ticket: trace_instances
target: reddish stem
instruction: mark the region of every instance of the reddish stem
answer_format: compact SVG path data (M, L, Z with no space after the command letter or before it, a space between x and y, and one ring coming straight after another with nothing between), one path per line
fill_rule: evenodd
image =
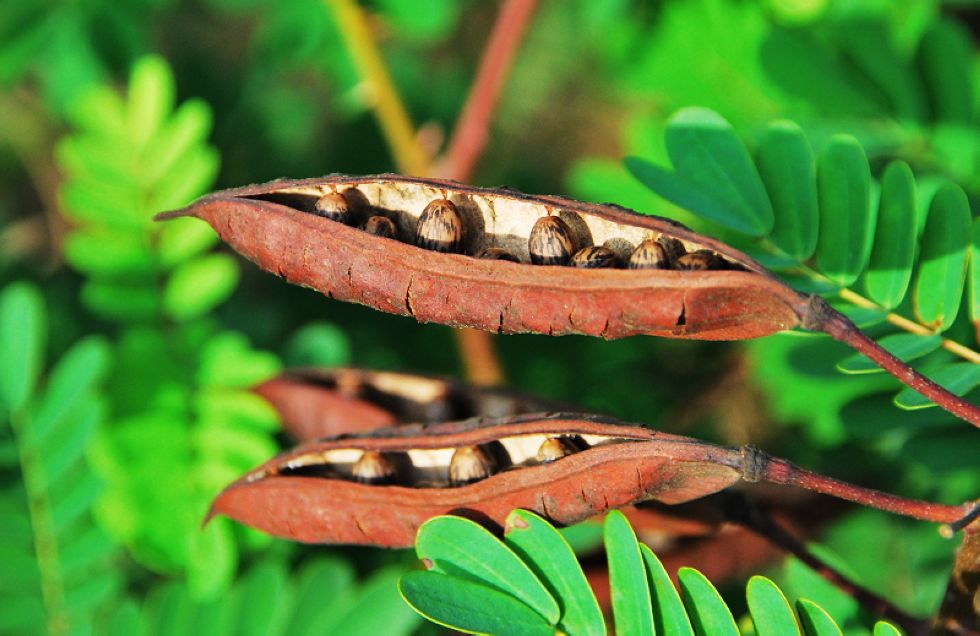
M895 606L886 599L855 583L811 553L804 544L765 513L742 496L736 495L729 498L725 503L726 514L731 520L748 528L796 557L872 613L887 618L900 626L910 635L928 634L930 629L929 621L912 616Z
M537 4L537 0L507 0L502 7L482 55L475 80L453 133L439 171L440 176L461 181L468 181L478 160L482 153L489 135L489 126L509 70Z
M459 117L444 157L435 172L441 176L460 181L469 181L475 166L485 147L489 134L489 126L509 70L538 0L507 0L501 8L490 36L484 48L477 73L463 109ZM503 384L504 376L490 333L464 328L456 331L456 340L465 365L467 378L476 384L489 386Z
M864 355L905 384L934 402L942 408L977 427L980 427L980 407L973 404L953 394L938 384L927 378L893 355L867 336L848 318L835 310L821 297L814 295L810 297L804 320L804 328L822 331Z

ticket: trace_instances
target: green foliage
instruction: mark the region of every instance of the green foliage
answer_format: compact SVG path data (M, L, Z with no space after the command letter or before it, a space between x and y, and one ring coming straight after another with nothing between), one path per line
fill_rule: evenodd
M230 295L238 282L238 265L229 255L208 252L216 242L216 235L201 222L154 225L153 213L186 203L211 185L217 168L217 153L205 143L212 119L206 105L192 100L174 109L175 88L169 67L159 58L149 57L134 66L125 100L109 86L100 86L85 94L70 111L74 131L60 142L57 155L67 178L61 192L68 216L78 224L66 238L65 253L68 262L86 276L81 300L92 313L118 324L118 361L108 386L113 415L91 443L92 464L108 486L96 507L97 518L106 530L129 547L134 557L149 567L166 572L185 572L191 589L204 596L220 593L234 577L238 552L235 531L221 519L201 531L196 530L213 494L239 474L277 450L271 437L278 421L272 409L246 389L277 371L280 364L272 355L252 350L244 338L202 319ZM153 326L173 320L166 332Z
M6 372L0 376L0 410L4 421L0 434L0 475L4 496L0 508L1 555L5 574L0 583L0 631L9 634L81 632L119 593L124 581L114 564L118 551L113 541L93 523L89 510L103 487L85 462L84 451L95 430L105 419L106 405L100 386L112 358L106 341L93 335L73 345L38 383L48 348L45 304L37 288L25 283L14 283L0 291L0 340L19 345L1 348L0 364Z
M909 280L915 275L915 295L908 300L921 323L940 332L951 329L958 315L966 278L971 213L964 192L950 182L936 190L919 244L919 257L916 265L914 244L908 245L909 222L913 217L914 182L904 163L891 164L885 171L887 181L873 189L867 156L857 140L849 136L831 136L819 156L814 176L811 154L800 145L806 141L785 131L791 130L784 121L772 124L763 138L767 146L758 155L759 171L750 163L746 165L747 150L727 127L725 147L690 132L691 121L718 120L717 114L706 115L702 109L683 111L667 123L667 140L681 136L700 150L712 154L711 177L702 183L694 179L665 181L661 177L669 172L637 157L626 162L639 180L662 196L725 227L750 236L768 238L763 244L776 256L769 264L790 273L801 273L818 282L832 282L839 291L856 282L865 272L868 294L885 301L884 310L900 304L906 294ZM969 372L958 364L945 364L933 370L933 378L961 394L975 385L963 375ZM758 183L760 173L771 175L763 181L774 191L760 199L751 199L728 188L731 183ZM809 201L815 176L817 188L818 224L813 224L811 208L802 209L798 201ZM780 174L771 174L775 164L788 176L798 175L800 182L791 190ZM668 152L679 175L684 164L678 151ZM794 138L794 143L775 147L772 138ZM803 259L814 242L817 249L812 263ZM936 350L927 343L911 347L914 352ZM777 224L760 225L758 219L770 219L774 208ZM911 407L908 398L896 399L898 406ZM877 224L879 205L885 225ZM741 153L730 149L730 144L741 145ZM780 228L779 235L768 236L775 226ZM780 245L788 245L792 253L781 250ZM711 206L700 207L710 199ZM871 196L881 190L881 197Z
M606 634L595 598L569 548L555 528L533 513L517 510L509 515L502 541L467 519L450 516L436 517L420 527L416 542L417 554L429 571L406 573L399 581L400 594L413 609L433 622L465 633L524 634L542 633ZM680 597L655 554L639 542L625 517L616 510L606 514L605 535L615 633L694 634L719 636L740 634L733 616L714 586L697 570L682 568L678 573ZM782 591L769 578L754 576L746 588L748 611L758 636L792 634L815 636L842 633L836 623L818 604L801 598L794 612ZM874 631L895 628L879 622ZM554 605L562 610L552 615Z

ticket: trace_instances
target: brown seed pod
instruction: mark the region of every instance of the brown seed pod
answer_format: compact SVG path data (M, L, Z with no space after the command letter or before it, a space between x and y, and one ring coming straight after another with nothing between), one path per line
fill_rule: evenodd
M591 269L596 268L617 268L621 266L621 262L619 256L611 249L601 246L590 246L577 251L572 257L569 264L574 267Z
M227 487L213 502L210 515L222 514L275 535L306 542L351 543L396 547L411 546L419 525L434 515L454 513L501 524L514 508L530 509L558 524L571 524L612 508L649 500L675 504L697 499L729 487L741 479L796 486L916 518L949 524L968 516L974 505L951 506L911 500L859 487L813 473L750 447L728 448L595 416L560 413L501 419L469 420L425 426L411 425L328 439L302 445L272 459ZM399 465L397 485L364 484L353 479L352 465L367 452L392 453L406 460ZM588 445L551 463L538 461L537 452L547 439L579 436ZM498 445L506 454L508 470L497 470L486 449ZM459 472L450 480L453 462Z
M373 235L388 238L397 239L397 229L395 225L391 220L384 216L378 215L373 215L362 226L363 230Z
M351 224L351 212L349 204L343 195L338 192L328 192L316 200L313 206L313 213L329 219L347 224Z
M682 255L674 261L674 267L679 270L694 271L704 271L723 268L723 261L717 255L709 250L698 250L698 251Z
M457 449L452 455L449 466L449 479L451 484L457 486L468 484L485 479L496 471L496 465L492 457L479 446L468 446Z
M652 239L646 239L639 244L630 256L628 263L629 269L670 269L670 259L665 248L659 241Z
M569 437L550 437L541 443L536 455L537 461L541 463L548 463L579 451L579 447L581 443L576 443L576 440Z
M759 265L738 251L667 220L634 213L616 206L591 204L558 197L526 195L512 190L479 188L451 182L387 175L364 177L335 176L301 181L281 181L211 194L186 209L158 217L196 216L209 222L229 244L265 269L291 282L319 290L334 299L362 303L386 312L413 316L418 320L508 333L581 334L613 338L637 334L709 339L737 339L755 337L796 326L811 309L807 299L767 274ZM540 219L556 213L577 219L575 233L589 244L637 245L652 236L668 236L692 251L709 248L744 271L681 272L661 270L541 268L528 264L531 230ZM381 209L402 228L417 223L417 211L437 199L452 198L467 225L467 248L476 253L487 247L502 247L521 258L523 265L424 250L406 242L383 241L365 232L306 213L320 197L338 189L365 209Z
M456 253L461 252L463 228L461 219L455 205L447 199L442 198L431 201L425 208L419 217L416 226L416 245L424 249L448 253Z
M380 452L368 450L363 452L360 458L353 464L352 474L356 482L370 484L384 484L393 483L396 478L396 470L393 462Z
M500 260L514 262L520 262L520 258L511 252L503 248L495 247L488 247L475 254L476 258L492 260Z
M576 249L571 229L561 218L554 216L544 216L537 220L531 229L528 241L528 249L532 263L539 265L566 265Z

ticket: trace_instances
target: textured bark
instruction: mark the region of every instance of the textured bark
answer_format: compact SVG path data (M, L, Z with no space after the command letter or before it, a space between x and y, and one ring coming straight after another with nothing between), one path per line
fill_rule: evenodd
M300 181L280 181L210 194L185 209L160 215L158 219L193 216L208 222L231 246L265 270L339 300L360 303L388 313L411 316L417 320L505 333L578 334L614 338L643 334L671 337L727 340L758 337L797 326L806 309L805 298L765 272L763 268L742 253L666 219L642 215L617 206L591 204L553 196L531 196L507 189L478 188L448 181L381 175L369 177L334 176ZM669 237L681 240L689 252L705 248L722 257L730 269L711 271L588 269L528 264L527 239L535 220L550 214L562 217L575 231L579 247L607 244L624 256L645 238ZM415 223L427 203L440 197L453 200L464 223L463 255L423 250L411 244ZM393 219L404 241L378 237L353 227L312 214L313 203L323 194L340 191L350 202L356 220L378 213ZM521 256L522 263L468 257L487 247L503 247Z

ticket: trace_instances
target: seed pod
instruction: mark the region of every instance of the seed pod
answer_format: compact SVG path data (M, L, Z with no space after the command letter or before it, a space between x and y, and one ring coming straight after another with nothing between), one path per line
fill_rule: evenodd
M348 224L351 222L351 212L349 204L343 195L337 192L331 192L322 196L314 202L313 210L314 214L336 221Z
M452 485L459 486L482 480L493 474L496 468L495 463L490 455L479 446L466 446L456 450L451 459L449 467L449 478Z
M351 543L399 547L411 545L419 526L432 516L452 513L501 524L515 507L530 510L566 526L613 508L651 499L671 506L710 495L743 480L792 485L912 517L944 523L958 522L972 511L974 503L952 506L904 499L812 473L752 447L726 448L689 438L624 424L599 416L558 413L546 416L537 415L403 427L319 440L280 454L228 486L214 501L210 515L222 514L277 536L306 542ZM399 485L373 485L356 482L333 464L347 465L367 450L409 460L398 466ZM535 454L547 438L578 438L590 443L556 462L540 463ZM495 470L485 456L494 444L507 451L508 470ZM451 484L445 479L451 462L468 470ZM458 487L470 478L477 480L463 488Z
M378 215L374 215L367 220L362 227L364 231L377 236L394 239L397 238L397 229L395 225L391 220L384 216Z
M457 253L461 251L462 243L462 223L455 205L447 199L437 199L430 202L419 217L416 226L416 245L422 248L440 252Z
M674 261L675 268L679 270L696 271L703 271L721 269L724 263L722 259L716 254L709 250L699 250L695 252L682 255Z
M476 258L491 260L501 260L515 262L520 262L520 259L515 255L504 248L494 247L487 247L476 254Z
M628 264L629 269L670 269L670 260L664 247L661 243L653 239L647 239L639 244L630 256Z
M396 471L392 462L380 452L368 450L364 452L352 467L352 473L355 481L368 484L381 484L394 483L396 476Z
M537 452L536 458L539 463L549 463L571 454L578 452L579 448L573 439L569 437L550 437L542 443Z
M566 265L575 249L571 228L561 218L554 216L546 216L538 219L535 223L530 232L528 243L529 252L532 263L540 265Z
M610 249L602 246L590 246L577 251L571 258L570 265L574 267L591 269L604 268L617 268L621 266L621 262L617 254Z
M360 303L385 312L411 316L418 320L508 333L581 334L611 339L641 334L680 338L735 339L757 337L796 326L812 312L806 298L776 279L743 253L670 221L613 206L587 203L559 197L529 195L502 188L479 188L453 182L391 175L361 176L335 175L316 179L272 182L208 195L186 209L159 215L160 219L194 215L210 223L231 246L263 268L293 283L313 288L335 300ZM381 210L401 229L418 225L420 211L436 200L466 201L465 243L475 253L489 246L504 248L521 258L522 265L472 261L421 249L412 242L383 241L366 232L307 213L325 193L340 189L355 208ZM670 249L710 249L722 255L729 266L709 277L680 275L657 269L595 269L586 276L577 268L538 268L526 263L543 233L534 229L544 216L546 225L559 228L557 239L544 241L563 261L575 253L573 241L611 247L639 244L652 237L662 237Z

